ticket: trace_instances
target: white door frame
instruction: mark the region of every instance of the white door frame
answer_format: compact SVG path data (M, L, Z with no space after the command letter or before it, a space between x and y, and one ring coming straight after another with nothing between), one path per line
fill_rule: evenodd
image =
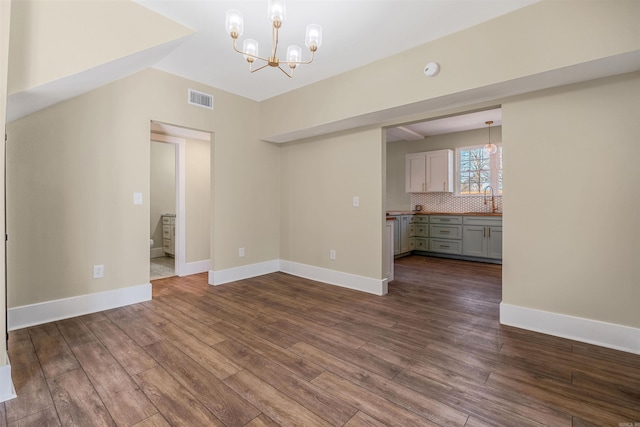
M185 157L186 139L178 137L170 136L151 132L151 141L171 144L175 145L176 179L176 232L177 244L175 250L175 274L181 277L186 275L186 203L185 199L186 185Z

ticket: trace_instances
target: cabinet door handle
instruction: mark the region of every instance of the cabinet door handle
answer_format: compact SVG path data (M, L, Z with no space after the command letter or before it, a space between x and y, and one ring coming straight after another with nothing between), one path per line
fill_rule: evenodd
M443 191L446 191L446 181L443 181Z
M486 229L487 228L483 227L483 238L486 238Z
M488 232L488 238L491 238L490 231L491 231L490 227L487 228Z
M450 246L448 245L440 245L440 248L450 248Z
M448 230L441 230L440 233L443 234L448 234L451 232Z

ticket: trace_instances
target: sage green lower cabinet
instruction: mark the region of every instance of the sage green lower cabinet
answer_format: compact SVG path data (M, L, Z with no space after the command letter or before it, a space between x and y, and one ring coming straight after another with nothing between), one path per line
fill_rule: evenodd
M462 254L466 256L494 259L502 259L502 222L501 218L491 217L464 217Z
M463 220L461 216L441 216L433 215L430 217L429 246L429 251L432 252L456 255L462 254L462 224Z
M462 251L462 241L460 240L444 239L430 238L430 243L429 250L432 252L461 255Z
M410 220L410 244L411 251L429 251L429 242L428 238L429 234L429 215L413 215Z
M399 215L393 216L394 220L393 252L395 257L403 256L412 252L423 253L428 255L489 262L498 262L502 260L502 218L498 216L456 215L432 215L418 214L416 215Z
M502 227L491 226L489 229L489 233L487 247L487 258L498 259L502 260Z
M394 220L394 256L404 255L408 253L412 250L410 246L410 234L411 230L410 223L412 215L401 215L397 216L393 216Z

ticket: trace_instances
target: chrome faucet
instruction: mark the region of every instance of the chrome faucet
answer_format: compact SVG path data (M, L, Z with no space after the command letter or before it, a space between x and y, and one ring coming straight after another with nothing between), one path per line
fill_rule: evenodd
M492 213L496 213L497 212L497 208L495 204L495 198L493 188L490 186L486 186L484 192L484 205L487 205L487 190L490 190L491 197Z

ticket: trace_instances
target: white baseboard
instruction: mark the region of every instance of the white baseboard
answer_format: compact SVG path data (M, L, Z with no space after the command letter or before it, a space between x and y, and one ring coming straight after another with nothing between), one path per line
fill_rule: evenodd
M68 318L83 315L151 300L152 294L152 288L151 283L84 295L67 298L11 308L7 309L8 319L8 330L14 330Z
M640 329L627 326L609 323L590 319L549 312L501 303L500 308L500 323L507 325L596 345L637 354L640 354Z
M11 368L10 361L7 355L7 364L3 366L0 366L0 402L4 402L17 397L11 376Z
M280 260L280 271L297 276L329 284L365 292L377 295L385 295L388 291L388 279L374 279L366 277L318 267L298 263L284 260Z
M185 264L185 275L200 274L198 273L208 272L210 269L210 260L201 260L203 261L191 262Z
M385 295L388 291L388 280L384 279L380 280L322 268L293 262L284 260L273 260L265 262L223 270L213 271L209 270L208 283L211 285L218 285L271 273L280 271L297 276L329 284L366 292L378 295Z
M158 247L160 248L151 248L150 251L150 257L151 259L156 258L160 258L165 256L164 249L163 247Z
M242 266L224 270L213 271L209 269L208 278L208 283L211 285L219 285L235 281L254 277L279 271L279 260L273 260L264 262Z

